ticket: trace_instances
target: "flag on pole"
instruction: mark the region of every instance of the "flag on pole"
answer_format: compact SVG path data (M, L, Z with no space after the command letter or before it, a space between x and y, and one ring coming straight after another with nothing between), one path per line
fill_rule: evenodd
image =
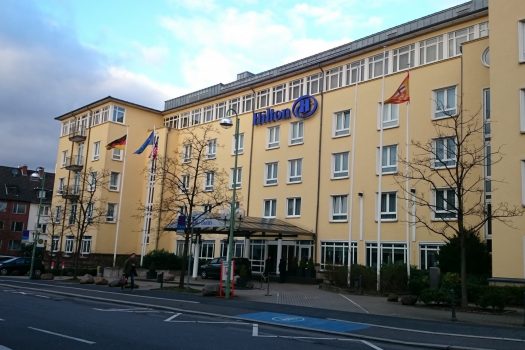
M153 145L154 143L154 132L152 131L148 137L144 142L134 153L135 154L142 154L142 153L149 145Z
M106 145L106 149L109 150L113 149L114 148L122 150L126 149L125 148L126 143L127 135L125 135L113 141Z
M398 88L390 98L384 101L384 104L399 104L410 101L409 90L409 74L407 74L407 75Z
M155 142L149 157L155 160L157 159L158 149L158 137L156 137L155 140Z

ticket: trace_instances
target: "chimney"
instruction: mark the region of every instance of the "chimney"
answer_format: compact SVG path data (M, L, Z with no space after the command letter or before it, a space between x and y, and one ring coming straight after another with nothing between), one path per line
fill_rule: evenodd
M27 176L27 169L28 169L27 165L23 165L19 166L19 169L22 176Z

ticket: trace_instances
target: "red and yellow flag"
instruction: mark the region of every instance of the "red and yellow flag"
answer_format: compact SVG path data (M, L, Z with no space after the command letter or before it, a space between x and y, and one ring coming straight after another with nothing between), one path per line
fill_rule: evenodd
M407 75L398 88L391 97L384 101L384 104L400 104L406 102L410 102L409 87L409 73L407 73Z
M125 135L113 141L106 145L106 149L109 150L116 148L122 150L124 150L126 143L127 135Z

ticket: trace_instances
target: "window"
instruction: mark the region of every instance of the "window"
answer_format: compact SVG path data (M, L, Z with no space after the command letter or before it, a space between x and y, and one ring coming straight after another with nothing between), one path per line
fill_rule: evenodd
M455 189L445 188L447 189L434 189L434 202L435 200L434 209L434 219L455 219L457 216L457 199Z
M242 154L244 150L244 133L239 133L238 138L238 142L235 142L235 135L233 136L232 149L232 154L238 153L236 154Z
M213 119L213 106L212 105L204 107L204 122L211 122Z
M386 52L371 57L368 59L369 65L368 78L371 79L375 78L380 77L387 73L388 65L388 52Z
M266 90L259 91L256 93L257 103L257 109L263 108L268 106L269 104L269 89L264 89Z
M491 116L490 90L490 89L486 88L488 89L483 89L483 108L484 130L484 135L486 140L490 139L491 131L491 126L490 122Z
M350 134L350 110L344 110L346 111L337 112L334 114L333 125L333 135L334 137L345 136Z
M294 122L290 123L290 140L289 144L292 145L302 144L304 139L304 122L302 121L296 121L298 122Z
M5 201L0 201L0 212L6 212L7 208L7 202Z
M346 83L347 85L354 84L364 81L365 77L364 75L365 73L365 62L364 60L360 60L347 65L347 72Z
M443 60L443 36L437 36L420 42L420 55L419 59L421 64L426 64L434 62L438 60Z
M438 267L438 257L440 249L443 244L430 244L420 243L420 259L419 261L421 270L426 270L432 267Z
M206 178L205 182L205 186L204 190L207 191L212 191L214 190L214 186L215 172L211 171L205 173Z
M44 205L39 206L39 215L43 217L49 217L50 213L50 206L48 205L42 204Z
M381 221L388 221L397 220L396 199L396 192L385 192L381 194L380 211Z
M102 118L102 122L107 122L109 120L109 116L110 106L106 106L102 108L102 115L101 113Z
M276 148L279 147L280 131L280 126L274 126L268 128L268 134L267 132L268 138L267 147L268 149L272 148Z
M288 183L298 183L302 181L302 160L301 158L299 159L292 159L288 161L289 165L289 170Z
M448 57L456 56L461 54L461 45L466 41L474 39L474 27L473 26L466 28L448 33Z
M95 171L91 171L88 176L87 182L88 188L86 189L90 192L92 192L96 190L97 182L97 172ZM111 184L110 185L111 187Z
M235 112L239 113L241 112L240 107L240 98L236 97L238 98L234 98L230 100L229 99L228 106L229 104L229 109L233 109Z
M343 152L339 153L332 153L332 178L334 179L343 178L347 178L349 175L349 152Z
M191 161L192 153L192 145L190 144L186 144L184 145L183 146L183 162L186 163L190 162Z
M109 203L107 204L106 221L109 222L114 222L116 221L117 209L117 204L115 203Z
M183 174L181 177L181 189L183 192L187 192L190 186L190 175L188 174Z
M278 177L278 163L276 162L272 162L270 163L266 163L265 168L265 182L264 182L266 186L271 185L276 185L278 182L277 175Z
M434 119L447 118L455 115L457 110L456 103L456 86L446 88L433 91L433 95L435 103L434 115Z
M86 208L86 213L87 223L89 224L93 223L93 217L94 207L94 203L92 202L88 202Z
M286 84L279 84L281 85L274 86L273 89L273 104L276 104L283 103L285 100Z
M525 160L521 160L521 190L522 196L521 194L522 200L522 206L525 206Z
M189 120L190 114L189 112L185 112L181 114L180 124L180 128L185 128L189 126Z
M179 116L169 116L164 119L164 126L168 127L169 128L179 129L180 125L179 126L180 122Z
M245 112L252 111L253 109L253 96L254 95L250 94L242 97L243 111Z
M381 169L382 174L391 174L397 172L397 145L386 145L388 146L383 146L382 150ZM379 147L378 149L378 162L379 160Z
M399 105L397 104L386 104L380 103L379 106L379 110L383 105L382 126L384 128L390 128L399 126ZM379 117L380 119L381 117L381 113Z
M21 241L19 240L9 240L7 249L10 250L14 250L14 251L22 249L21 248Z
M75 203L76 204L72 204L70 208L68 223L69 225L73 225L76 221L77 209L77 204Z
M300 217L301 213L301 197L293 197L291 198L287 198L287 217Z
M294 80L289 83L289 99L294 100L301 96L302 96L303 88L303 79L296 79L298 80Z
M93 147L93 151L92 160L94 161L99 160L100 156L100 141L96 141L98 142L94 142Z
M200 246L199 259L210 260L214 258L214 250L215 242L213 241L203 240Z
M242 180L242 169L241 167L237 167L237 171L235 173L235 169L231 169L230 182L230 188L233 188L234 184L234 178L235 180L235 187L237 188L241 188Z
M444 138L440 138L434 140L434 168L439 168L456 167L456 151L457 147L454 137L448 137Z
M23 222L18 222L14 221L12 222L11 223L11 231L14 232L19 232L23 231L24 226Z
M488 22L484 22L479 24L479 37L485 37L489 35L488 24Z
M216 104L216 108L215 119L219 119L219 120L225 117L226 107L226 102L221 102Z
M56 210L55 216L55 220L57 223L61 222L62 218L62 206L56 206L55 212Z
M26 204L24 203L14 203L12 207L12 213L17 214L25 214L26 210Z
M306 80L306 94L311 95L312 95L316 94L320 92L322 77L322 73L318 73L307 77Z
M243 257L244 255L244 241L239 240L235 240L234 243L234 248L232 254L233 257ZM222 242L221 240L221 256L227 256L228 245L228 241L227 240L223 240Z
M331 198L332 203L331 204L331 221L347 221L348 217L347 208L347 195L335 195L331 196Z
M52 236L51 249L52 252L57 252L59 251L59 247L60 237L56 236Z
M348 266L348 241L337 241L333 242L327 241L321 241L321 262L320 266L323 271L333 266ZM357 264L357 245L356 241L351 243L351 248L352 264Z
M191 117L192 125L197 125L201 123L202 122L201 117L201 109L196 109L191 111Z
M74 245L74 236L66 236L65 243L64 251L66 254L70 254L73 253Z
M124 123L125 108L118 106L113 106L113 110L112 121L115 122L120 123Z
M118 191L119 189L120 177L120 173L116 172L112 172L110 173L109 190L112 191Z
M67 165L68 157L68 151L66 150L67 151L62 151L62 159L61 163L62 167L65 167Z
M412 44L393 50L393 72L396 72L408 69L414 67L415 61L415 46L416 45Z
M215 159L216 157L217 140L216 139L212 139L208 141L206 147L206 158L209 159Z
M406 244L402 243L381 243L380 258L380 264L385 264L406 263ZM366 243L366 266L377 266L377 243Z
M113 148L112 151L112 160L114 160L121 161L123 158L123 150L115 148Z
M275 218L276 216L276 208L277 200L275 199L266 199L268 200L264 200L264 212L263 217L268 218Z
M82 238L81 245L80 254L85 255L90 254L91 250L92 242L92 237L90 236L85 236Z
M525 89L521 89L520 92L520 130L523 134L525 131Z
M525 19L518 21L518 36L519 42L518 46L519 50L519 62L521 63L525 62Z
M342 65L341 67L338 67L327 70L325 74L325 82L326 90L329 90L338 88L342 86L343 69Z

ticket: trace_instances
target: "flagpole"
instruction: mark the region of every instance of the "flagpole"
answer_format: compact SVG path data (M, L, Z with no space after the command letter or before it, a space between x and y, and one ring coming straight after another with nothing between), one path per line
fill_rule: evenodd
M146 253L147 238L151 225L152 205L155 177L156 164L156 160L152 156L150 159L150 168L148 176L148 184L146 198L143 229L142 232L141 255L140 262L140 266L142 266L145 253ZM155 126L153 132L153 146L155 143L156 136L155 131Z
M353 225L354 220L353 211L354 185L355 181L354 176L354 171L356 148L356 135L357 137L356 128L357 111L358 101L358 89L360 74L361 67L358 67L358 73L355 86L354 95L354 111L352 119L352 144L351 153L350 186L350 193L349 210L350 214L349 229L349 234L348 243L349 247L348 254L348 263L347 280L347 284L350 289L351 286L351 271L353 254L352 253L352 247Z
M405 174L405 198L406 224L406 233L407 255L407 276L410 277L410 259L411 255L410 244L410 226L409 199L410 192L409 185L409 167L408 162L410 161L409 144L409 130L410 132L409 123L409 111L410 103L409 100L406 104L406 138L405 142L406 146L406 151Z
M386 46L384 46L383 57L383 73L381 87L381 100L380 119L379 123L380 129L379 142L378 177L376 213L377 217L377 251L376 274L377 281L376 282L376 286L378 293L380 290L380 285L381 251L381 210L382 188L382 172L383 150L383 128L384 106L384 87L386 72L385 61L386 63Z
M122 201L124 190L125 173L126 167L127 151L128 145L128 141L127 137L129 129L129 125L126 125L126 141L124 149L124 157L122 169L122 174L121 178L122 178L120 189L118 208L117 216L116 231L114 244L113 261L113 267L116 267L117 249L118 241L120 229L121 215L122 205L123 201Z

